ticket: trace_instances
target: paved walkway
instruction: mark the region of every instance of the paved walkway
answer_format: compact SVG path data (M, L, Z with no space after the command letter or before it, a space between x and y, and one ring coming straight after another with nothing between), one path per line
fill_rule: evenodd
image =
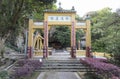
M59 72L51 71L49 72L41 72L37 79L81 79L77 73L75 72ZM60 52L53 52L51 56L48 57L48 60L71 60L71 57L69 52L63 51L64 52L58 51Z
M52 71L50 72L41 72L37 79L81 79L77 73L75 72L56 72Z

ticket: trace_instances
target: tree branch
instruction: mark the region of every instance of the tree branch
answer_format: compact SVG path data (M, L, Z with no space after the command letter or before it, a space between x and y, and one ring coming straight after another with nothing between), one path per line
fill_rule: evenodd
M22 10L24 2L24 0L21 0L21 4L20 4L19 8L13 17L13 26L14 26L19 16L19 15Z

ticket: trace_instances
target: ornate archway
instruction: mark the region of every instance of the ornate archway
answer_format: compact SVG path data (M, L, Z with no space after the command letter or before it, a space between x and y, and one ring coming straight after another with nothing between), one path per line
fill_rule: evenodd
M71 10L65 10L60 7L58 10L44 10L44 21L42 22L33 22L33 21L31 18L29 21L29 32L28 43L28 47L33 48L34 44L33 46L33 33L35 30L36 29L43 29L44 31L44 37L43 52L43 58L47 58L48 56L48 31L51 27L52 26L56 26L56 25L60 26L62 25L67 26L71 28L71 56L72 58L76 58L76 29L84 29L84 30L86 34L86 56L89 57L89 55L91 47L91 39L90 26L90 22L91 21L87 20L84 22L78 22L75 20L76 12L73 7ZM27 52L30 54L33 52Z

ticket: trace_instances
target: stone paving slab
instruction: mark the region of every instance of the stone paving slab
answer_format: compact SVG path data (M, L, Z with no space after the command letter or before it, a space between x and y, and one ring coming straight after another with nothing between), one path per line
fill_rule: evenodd
M77 73L75 72L56 72L52 71L50 72L41 72L37 79L81 79Z

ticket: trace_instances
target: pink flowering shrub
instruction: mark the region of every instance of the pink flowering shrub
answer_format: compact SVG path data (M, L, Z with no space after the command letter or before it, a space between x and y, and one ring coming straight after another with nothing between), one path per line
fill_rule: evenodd
M119 78L120 79L120 68L112 64L108 63L105 63L108 61L106 59L92 58L82 58L80 59L81 63L83 63L85 65L91 67L89 68L94 68L97 72L95 73L100 74L106 74L104 73L111 75L109 76L113 76L114 74L114 76ZM113 79L115 79L114 77ZM116 77L116 79L117 79L117 78Z

